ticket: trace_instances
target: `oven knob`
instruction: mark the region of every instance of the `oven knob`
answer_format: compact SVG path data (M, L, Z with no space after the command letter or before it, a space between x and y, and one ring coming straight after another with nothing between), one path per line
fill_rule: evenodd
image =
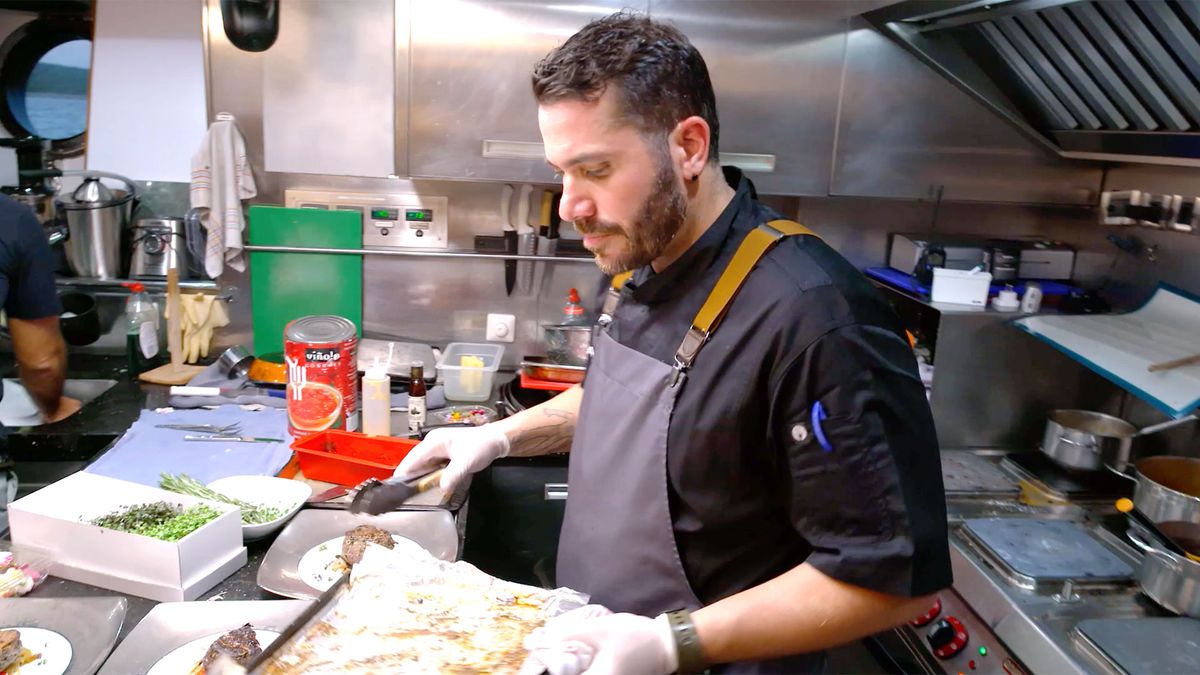
M952 616L948 616L934 623L927 633L927 640L935 655L941 659L948 659L960 653L965 647L968 641L969 637L966 629L958 619Z
M929 624L931 622L939 615L942 609L942 604L940 598L937 598L934 604L928 612L910 621L910 625L916 627L922 627Z

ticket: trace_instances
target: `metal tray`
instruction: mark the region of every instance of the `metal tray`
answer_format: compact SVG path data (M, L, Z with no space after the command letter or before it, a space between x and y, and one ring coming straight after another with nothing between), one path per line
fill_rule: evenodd
M254 601L171 602L156 605L121 643L100 671L101 675L126 675L132 673L146 673L162 658L177 648L199 638L235 629L248 622L258 629L268 629L283 633L296 617L302 614L312 603L306 601L284 600Z
M113 648L126 615L128 600L121 597L93 597L89 598L17 598L0 600L0 628L28 626L47 629L62 634L71 644L73 657L65 675L90 675L98 669Z
M295 617L289 625L281 631L279 638L246 665L246 672L252 674L265 673L265 667L280 649L294 641L299 635L303 635L309 626L321 619L337 604L337 600L344 594L349 585L349 575L345 575L337 582L324 592L301 613Z
M314 546L333 538L344 535L347 531L361 524L370 524L415 541L439 559L450 561L456 560L459 553L459 537L454 519L449 511L442 509L423 511L400 511L374 516L354 514L344 510L318 509L306 509L297 514L278 536L264 558L258 571L257 582L262 589L282 596L310 600L318 599L322 592L310 586L301 579L297 569L301 557Z

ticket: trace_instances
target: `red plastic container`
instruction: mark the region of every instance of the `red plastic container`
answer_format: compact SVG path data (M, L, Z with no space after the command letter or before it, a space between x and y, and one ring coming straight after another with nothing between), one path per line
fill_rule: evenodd
M395 469L412 448L419 442L415 439L409 439L375 436L337 430L327 430L298 439L292 445L299 461L300 470L306 478L334 483L346 486L355 486L369 478L387 479L391 477Z

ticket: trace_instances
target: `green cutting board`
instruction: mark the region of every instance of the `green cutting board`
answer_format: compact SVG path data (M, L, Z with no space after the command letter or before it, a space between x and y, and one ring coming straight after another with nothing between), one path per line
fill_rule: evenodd
M341 316L353 322L362 336L362 255L264 252L250 252L250 266L254 354L263 355L281 352L283 348L283 332L287 323L301 316L330 314ZM249 243L258 246L289 246L318 248L362 249L362 216L358 212L314 209L297 209L256 205L249 208Z

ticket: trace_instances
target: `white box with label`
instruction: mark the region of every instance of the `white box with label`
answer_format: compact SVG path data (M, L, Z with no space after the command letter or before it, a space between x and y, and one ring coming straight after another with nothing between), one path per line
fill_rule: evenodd
M931 295L931 301L937 303L946 303L967 305L977 307L986 307L992 276L989 272L975 272L938 268L934 268Z

